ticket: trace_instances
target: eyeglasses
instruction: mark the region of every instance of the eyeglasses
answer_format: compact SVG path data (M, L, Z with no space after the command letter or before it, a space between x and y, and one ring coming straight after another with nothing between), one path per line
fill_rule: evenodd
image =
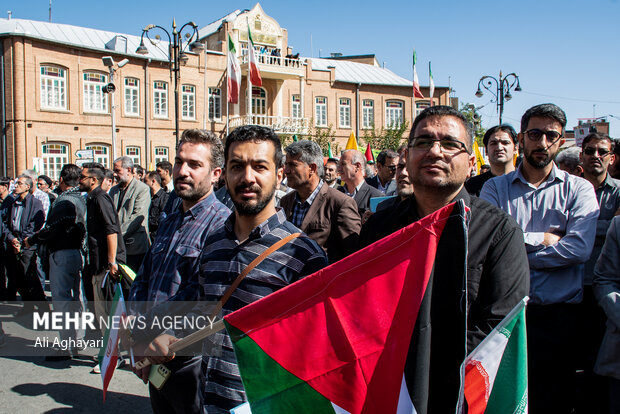
M391 165L393 166L387 166L387 167L391 172L395 172L397 168L398 167Z
M583 153L589 156L592 156L596 154L601 157L604 157L611 153L610 152L610 151L606 149L588 147L583 150Z
M452 155L464 150L469 154L470 152L467 147L464 143L456 140L444 139L418 138L413 138L412 142L408 146L415 151L429 151L433 146L435 142L438 142L440 146L441 152L445 154Z
M81 174L80 176L80 180L82 180L88 178L95 178L91 176L86 176Z
M532 129L524 132L531 141L537 142L541 141L543 136L546 136L547 142L554 143L562 137L562 133L552 130L545 131L538 129Z
M17 181L16 183L15 181L15 186L17 186L28 185L24 182L21 182Z

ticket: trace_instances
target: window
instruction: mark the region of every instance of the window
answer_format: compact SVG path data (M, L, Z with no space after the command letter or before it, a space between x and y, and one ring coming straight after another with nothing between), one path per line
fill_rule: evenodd
M300 95L295 94L297 95L292 95L292 99L291 114L292 118L293 118L297 119L302 118L301 113L301 102Z
M56 109L65 110L67 109L66 100L66 70L52 66L41 66L41 109Z
M83 82L84 94L84 112L107 113L108 111L107 105L108 99L107 93L103 93L102 89L107 83L107 76L99 73L89 72L85 72L83 76L84 84Z
M153 85L153 111L154 117L163 118L168 118L168 108L167 104L168 92L168 83L161 81L155 81Z
M57 143L42 144L43 172L41 173L54 179L58 179L63 166L69 162L68 155L68 145Z
M327 97L315 97L315 126L320 127L327 127Z
M166 147L155 147L155 164L162 161L168 161L168 148Z
M209 118L211 120L217 120L221 119L221 88L209 88L208 102Z
M191 85L182 85L181 95L182 109L182 119L195 119L195 87Z
M416 111L415 115L417 116L418 115L425 109L429 107L429 102L424 102L416 102Z
M351 100L347 98L339 98L339 126L342 128L350 128L351 124Z
M141 159L140 158L140 147L136 146L128 146L125 151L125 155L131 158L134 164L140 164Z
M403 103L400 101L387 101L386 104L385 125L386 129L396 129L400 127L402 123L403 117Z
M374 101L369 99L364 99L362 102L362 129L369 129L373 128L374 124Z
M134 78L125 78L124 83L125 115L132 116L139 116L139 80Z
M85 149L90 149L94 151L94 162L102 164L106 168L110 169L110 156L109 147L104 145L86 145Z

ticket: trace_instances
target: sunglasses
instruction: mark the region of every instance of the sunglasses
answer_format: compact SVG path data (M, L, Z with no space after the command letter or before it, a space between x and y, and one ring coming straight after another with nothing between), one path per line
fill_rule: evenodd
M524 132L530 140L536 142L541 141L543 136L546 136L548 142L554 143L563 136L561 135L563 134L553 130L545 131L538 129L532 129Z
M592 156L596 154L601 157L604 157L611 153L610 152L610 151L606 149L588 147L583 150L583 153L589 156Z

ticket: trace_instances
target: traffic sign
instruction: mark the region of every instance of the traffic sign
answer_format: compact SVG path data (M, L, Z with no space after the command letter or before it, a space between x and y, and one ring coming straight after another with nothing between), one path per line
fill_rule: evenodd
M75 154L78 159L82 159L87 158L92 160L93 158L94 160L94 150L90 149L85 149L81 150L77 150L75 153Z

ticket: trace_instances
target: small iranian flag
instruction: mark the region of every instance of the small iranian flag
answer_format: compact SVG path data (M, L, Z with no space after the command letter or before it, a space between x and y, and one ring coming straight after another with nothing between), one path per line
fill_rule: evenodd
M251 34L250 28L248 22L248 38L249 60L249 74L252 85L258 86L262 86L262 81L260 73L258 68L257 61L255 54L254 43Z
M413 51L413 94L414 98L419 98L424 99L424 97L421 91L418 77L416 69L417 57L417 55L415 49Z
M469 414L500 414L507 413L524 414L528 412L527 357L526 325L525 320L525 307L529 298L527 297L520 302L513 309L464 361L463 366L465 371L464 390L464 396L467 401ZM458 406L463 407L462 395Z
M329 158L333 158L333 155L331 147L331 143L328 142L328 156Z
M241 79L241 72L239 63L236 56L236 50L234 44L229 34L228 39L228 59L227 80L227 84L228 96L227 101L231 103L238 103Z
M429 62L429 92L430 106L433 106L433 98L434 94L435 86L432 73L431 66L431 62Z
M115 293L109 318L110 322L104 336L103 342L104 346L100 349L99 356L100 367L103 384L103 399L104 403L107 389L117 364L118 358L119 328L119 323L113 321L121 321L126 315L126 311L125 304L122 292L121 284L117 282Z

